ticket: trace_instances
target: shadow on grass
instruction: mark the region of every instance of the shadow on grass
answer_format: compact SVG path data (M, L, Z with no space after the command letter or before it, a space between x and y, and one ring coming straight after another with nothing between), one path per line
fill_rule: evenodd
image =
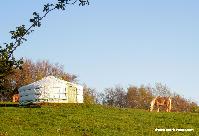
M17 103L0 103L0 107L19 107L19 104Z
M17 103L0 103L0 107L14 107L27 108L41 108L41 106L36 104L32 104L24 105L22 106Z

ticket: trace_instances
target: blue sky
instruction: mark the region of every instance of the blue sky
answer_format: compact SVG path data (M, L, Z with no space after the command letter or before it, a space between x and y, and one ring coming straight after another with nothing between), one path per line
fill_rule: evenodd
M153 86L156 82L160 82L169 86L171 90L199 102L199 34L199 0L169 0L165 1L153 0L129 0L125 1L105 0L97 0L99 1L90 0L90 6L81 7L77 6L69 6L65 12L57 11L50 14L42 23L42 27L34 31L28 38L28 40L24 45L17 49L15 56L19 58L22 57L34 60L34 61L46 59L53 63L57 62L64 65L66 72L72 73L78 75L79 83L86 83L87 85L100 91L107 87L112 87L118 84L127 88L130 84L138 86L142 84L148 85L149 84ZM56 2L56 0L35 1L35 0L17 0L13 1L2 1L0 5L0 15L1 19L0 32L0 41L1 45L5 42L9 42L9 31L22 24L28 24L33 11L37 11L41 13L44 4L48 2Z

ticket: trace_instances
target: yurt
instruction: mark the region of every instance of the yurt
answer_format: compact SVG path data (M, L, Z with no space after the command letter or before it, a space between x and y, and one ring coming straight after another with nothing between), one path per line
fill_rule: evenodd
M68 82L60 79L53 76L49 76L25 86L23 86L18 89L19 93L19 104L22 105L26 105L32 103L41 103L45 102L52 103L83 103L83 87L80 85Z

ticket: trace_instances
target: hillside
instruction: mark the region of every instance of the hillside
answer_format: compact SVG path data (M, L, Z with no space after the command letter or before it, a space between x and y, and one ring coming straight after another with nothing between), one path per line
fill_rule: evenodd
M199 113L167 113L163 112L157 113L155 112L151 113L147 111L135 109L127 109L113 108L105 107L97 105L65 104L60 105L47 105L40 108L30 108L8 107L0 107L0 136L13 136L20 135L24 136L37 135L47 136L68 135L70 136L75 135L85 135L83 136L98 135L100 136L105 135L133 136L142 135L199 135ZM177 129L182 128L191 128L195 130L191 132L155 132L155 128L173 128Z

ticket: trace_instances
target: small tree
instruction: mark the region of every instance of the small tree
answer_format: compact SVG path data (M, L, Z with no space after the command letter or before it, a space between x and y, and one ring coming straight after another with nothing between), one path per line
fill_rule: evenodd
M93 89L89 88L85 85L83 89L83 93L84 101L85 104L96 104L97 102L97 93L95 89Z
M114 87L116 88L106 88L104 91L104 95L103 104L116 107L127 107L127 95L125 91L122 87L118 86Z
M75 82L77 77L77 76L69 74L65 72L64 71L63 66L57 63L55 64L50 64L50 62L48 61L39 61L35 62L35 63L30 60L25 60L23 64L22 65L22 70L16 69L13 74L8 76L5 78L4 87L7 90L11 90L10 96L11 95L14 93L17 93L18 88L24 85L26 85L41 79L45 77L50 75L55 76L61 79L71 82Z
M178 94L174 94L172 100L172 111L177 112L198 112L197 109L197 104L194 102L190 100L188 100L184 98Z
M153 96L152 95L152 91L150 87L144 86L143 85L139 87L140 88L134 86L130 86L128 89L127 96L128 107L135 108L148 109L149 107L150 102Z
M167 86L168 85L164 85L161 83L156 83L155 89L154 87L153 90L153 94L156 96L163 96L167 97L172 95L171 91L170 90Z
M130 86L127 90L128 90L127 93L127 99L128 107L134 108L132 107L137 107L138 103L138 88L134 86Z

